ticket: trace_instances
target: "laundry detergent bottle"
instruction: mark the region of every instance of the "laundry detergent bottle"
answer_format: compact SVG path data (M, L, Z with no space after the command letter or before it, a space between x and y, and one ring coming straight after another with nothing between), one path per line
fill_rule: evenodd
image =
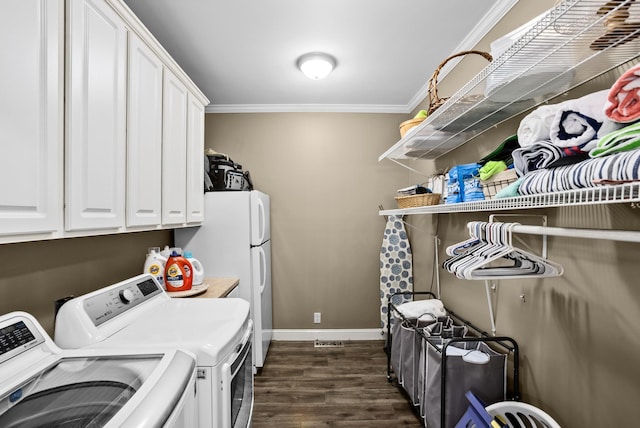
M166 258L160 254L160 247L150 247L144 264L143 273L148 273L152 275L158 282L160 286L164 289L166 289L164 278L165 274L165 269L167 258Z
M167 245L166 244L164 248L161 252L160 250L160 254L165 258L165 260L169 258L170 257L172 252L169 246Z
M201 285L204 281L204 269L200 261L194 258L191 251L185 251L184 256L191 264L193 273L193 277L192 284L194 286Z
M176 251L174 250L171 254L166 263L164 274L165 274L165 282L167 292L182 291L186 291L192 289L193 269L190 262Z

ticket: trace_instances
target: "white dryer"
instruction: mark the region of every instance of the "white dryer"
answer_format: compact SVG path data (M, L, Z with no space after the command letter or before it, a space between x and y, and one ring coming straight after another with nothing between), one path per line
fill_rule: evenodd
M50 338L34 317L24 312L12 312L0 317L0 426L4 428L25 427L162 427L189 428L195 426L197 413L195 394L195 358L190 353L175 349L138 351L110 350L61 350Z
M64 304L57 313L54 339L57 345L63 348L133 348L142 350L155 347L172 347L190 350L196 357L197 370L196 387L200 428L247 428L250 424L253 406L253 391L252 344L253 324L249 316L250 307L247 301L237 298L205 299L178 299L169 297L151 275L143 274L75 298Z

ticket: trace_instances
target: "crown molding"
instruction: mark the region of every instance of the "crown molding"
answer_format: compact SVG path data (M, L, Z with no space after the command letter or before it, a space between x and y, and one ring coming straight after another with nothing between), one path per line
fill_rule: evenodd
M205 113L281 113L304 112L351 113L395 113L408 114L407 105L368 105L364 104L360 105L340 104L263 104L245 105L241 104L237 105L224 105L208 105L205 109Z

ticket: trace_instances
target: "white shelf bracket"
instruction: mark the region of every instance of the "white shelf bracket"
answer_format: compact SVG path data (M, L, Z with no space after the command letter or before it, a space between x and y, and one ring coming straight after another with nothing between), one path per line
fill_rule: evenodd
M489 280L485 281L485 286L491 325L491 333L495 336L497 331L496 327L495 312L493 305L493 302L490 290L493 290L497 292L497 286L493 285L490 285ZM497 217L526 217L540 219L541 227L545 228L547 225L547 215L519 214L491 214L489 217L489 223L495 222ZM547 257L547 234L542 235L542 257L546 259Z
M491 287L488 280L485 280L485 287L488 305L489 309L491 325L491 331L493 336L497 335L496 334L495 314L492 301L491 292Z
M419 175L424 176L428 176L425 173L417 170L397 160L392 158L390 158L388 159L399 165Z

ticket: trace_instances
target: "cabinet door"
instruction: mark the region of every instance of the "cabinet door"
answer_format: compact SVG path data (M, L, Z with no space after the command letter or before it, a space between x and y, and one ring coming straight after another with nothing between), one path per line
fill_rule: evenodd
M124 226L125 182L126 110L126 63L127 35L123 20L102 0L69 0L67 36L67 108L66 112L67 128L65 167L66 211L66 230L72 230L118 228Z
M188 93L184 84L169 70L165 68L164 77L163 100L163 130L162 177L162 224L169 225L186 223L186 177L187 111L187 101Z
M188 102L187 154L187 181L186 185L187 199L187 223L202 222L204 218L204 107L200 101L193 95L189 93Z
M129 48L127 126L127 165L126 222L127 226L149 226L161 224L162 110L163 66L156 54L138 37L131 33L129 41Z
M61 228L63 143L62 126L62 90L63 18L64 8L62 0L5 0L0 3L0 57L4 59L0 72L0 148L1 152L0 165L0 235L53 232Z

